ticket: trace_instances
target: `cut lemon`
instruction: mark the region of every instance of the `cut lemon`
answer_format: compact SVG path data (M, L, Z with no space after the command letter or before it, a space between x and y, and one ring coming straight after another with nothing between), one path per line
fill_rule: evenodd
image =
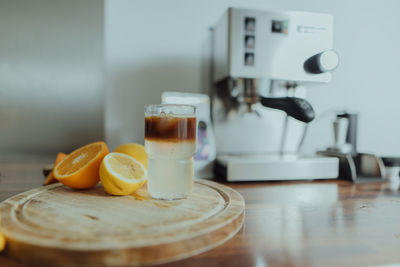
M133 193L143 185L147 180L147 172L143 164L134 158L128 155L121 153L116 152L112 152L105 156L101 164L100 169L100 179L106 192L112 195L127 195Z
M147 169L148 156L143 145L134 143L128 143L120 146L115 149L114 152L117 152L129 155L136 159L137 160Z
M108 148L104 142L96 142L84 146L75 150L65 157L54 169L54 175L57 180L67 186L77 189L84 189L92 187L99 182L99 168L103 159L108 153Z

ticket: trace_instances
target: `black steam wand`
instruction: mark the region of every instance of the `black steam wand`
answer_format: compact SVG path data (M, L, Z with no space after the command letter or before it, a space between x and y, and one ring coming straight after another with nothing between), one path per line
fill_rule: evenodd
M287 129L289 118L289 116L294 118L307 124L313 120L315 117L315 113L310 103L304 99L295 97L278 97L280 98L264 97L260 96L260 101L263 106L284 111L286 114L283 131L283 135L281 140L280 151L281 157L284 153L284 146L286 138L287 133ZM301 141L299 147L300 148L304 140L305 134L307 129L307 125L303 133L303 136Z

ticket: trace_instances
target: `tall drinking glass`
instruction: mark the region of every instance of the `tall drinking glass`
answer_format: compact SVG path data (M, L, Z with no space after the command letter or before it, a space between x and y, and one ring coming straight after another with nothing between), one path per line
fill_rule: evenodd
M145 148L148 155L148 191L153 198L160 199L177 199L184 198L192 191L194 178L193 161L193 157L196 151L196 124L195 107L187 105L180 105L164 104L162 105L150 105L145 107Z

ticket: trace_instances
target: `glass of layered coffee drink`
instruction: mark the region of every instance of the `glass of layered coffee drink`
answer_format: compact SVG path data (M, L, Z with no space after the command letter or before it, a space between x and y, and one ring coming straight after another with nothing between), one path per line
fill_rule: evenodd
M145 107L145 148L148 155L148 191L153 198L160 199L179 199L184 198L192 191L194 178L193 161L193 157L196 151L196 126L195 107L187 105L181 105L165 104L163 105L150 105Z

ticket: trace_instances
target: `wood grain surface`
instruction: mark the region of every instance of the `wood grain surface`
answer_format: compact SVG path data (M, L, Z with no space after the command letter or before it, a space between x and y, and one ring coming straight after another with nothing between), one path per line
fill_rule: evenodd
M346 181L334 180L332 181L266 182L226 184L241 193L246 202L246 215L243 228L234 237L218 247L201 254L159 266L166 267L195 266L193 267L238 266L376 266L400 263L400 194L398 181L383 183L355 184ZM16 194L40 186L43 181L41 169L44 164L54 162L54 156L48 159L36 157L29 159L0 160L0 201ZM25 267L30 265L14 260L3 253L0 257L0 266Z
M25 262L56 265L61 264L86 264L111 266L120 265L139 266L167 262L195 255L215 247L233 236L242 227L244 216L244 201L240 194L232 189L211 181L196 181L193 192L186 199L169 201L165 200L153 200L144 186L133 195L119 197L107 195L100 185L92 189L77 191L58 184L37 188L12 197L1 203L2 224L1 229L7 240L6 254Z

